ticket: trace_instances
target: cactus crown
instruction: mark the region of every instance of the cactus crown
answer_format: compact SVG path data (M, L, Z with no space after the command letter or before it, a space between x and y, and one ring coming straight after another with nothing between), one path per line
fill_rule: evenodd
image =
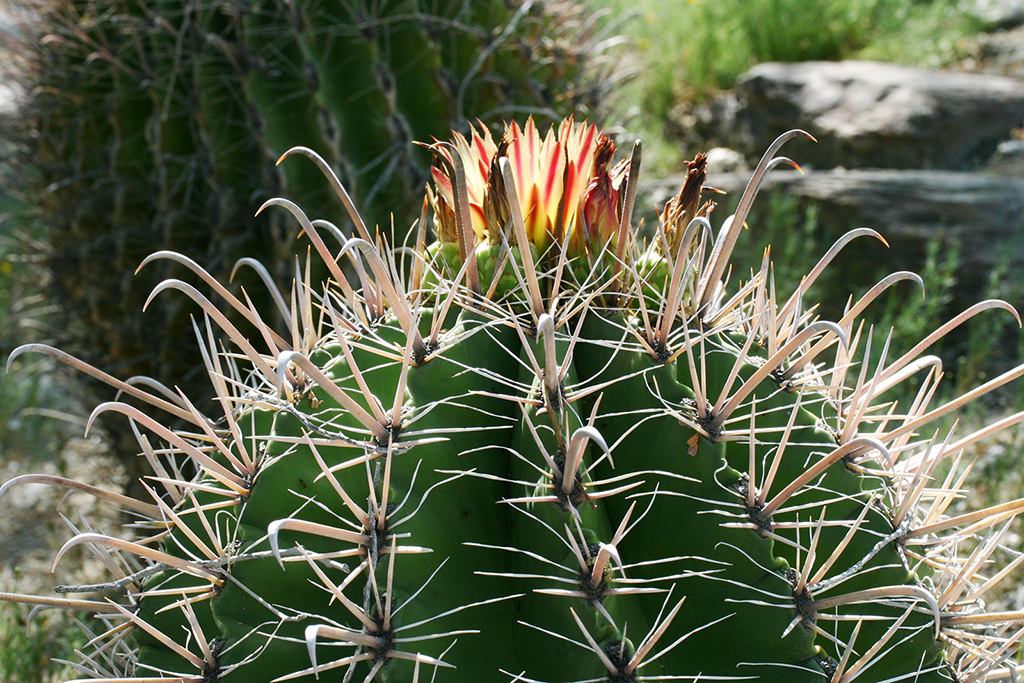
M62 548L88 543L116 575L109 584L61 590L103 590L118 597L104 601L5 596L95 612L107 622L77 666L95 679L179 682L313 680L647 681L664 680L868 681L1013 679L1023 613L986 613L983 596L1005 573L986 570L1003 552L1000 541L1024 501L954 515L965 449L982 437L1024 419L1021 413L966 437L929 432L929 423L1024 373L1024 365L949 403L932 407L942 362L922 352L951 329L988 307L1015 311L1001 300L978 303L897 359L858 316L880 292L913 274L890 275L835 322L819 320L803 295L848 241L878 234L864 228L843 236L800 283L775 283L768 251L747 282L726 286L730 256L762 178L793 131L770 146L733 214L715 234L710 221L714 204L703 199L704 158L692 161L684 188L664 207L650 242L639 241L631 221L641 151L613 166L614 144L593 127L568 121L542 138L532 122L508 127L497 142L485 129L436 145L433 178L412 249L397 248L367 229L324 160L299 148L328 174L357 229L353 239L282 198L266 203L290 210L333 275L318 287L299 269L290 297L275 293L278 311L256 311L183 255L161 251L145 260L172 259L202 278L256 334L248 336L199 290L177 279L153 290L179 289L204 310L195 327L221 412L210 417L164 386L122 383L47 346L21 347L62 358L191 427L175 432L128 402L106 402L92 413L120 412L130 420L153 471L150 500L140 501L57 478L25 475L3 485L42 480L114 500L137 519L132 541L87 530ZM908 406L885 400L889 391L914 376L921 385ZM426 244L431 211L438 240ZM236 346L222 350L215 327Z

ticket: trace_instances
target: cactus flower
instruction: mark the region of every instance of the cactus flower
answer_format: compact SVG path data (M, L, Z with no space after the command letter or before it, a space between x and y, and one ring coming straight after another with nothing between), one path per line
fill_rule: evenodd
M543 253L554 241L559 242L574 228L582 196L587 188L595 179L595 156L600 148L614 152L614 144L593 125L575 124L571 118L564 121L556 129L553 125L542 139L531 116L522 129L516 122L506 127L498 143L494 142L489 130L472 128L469 140L459 134L454 134L452 147L435 145L435 151L451 165L453 147L462 159L473 227L478 240L497 241L509 218L504 187L496 166L497 160L503 156L509 160L529 241ZM441 215L438 233L446 236L453 233L455 204L454 180L450 177L445 164L435 162L432 172L437 196L444 201L435 203L435 212Z

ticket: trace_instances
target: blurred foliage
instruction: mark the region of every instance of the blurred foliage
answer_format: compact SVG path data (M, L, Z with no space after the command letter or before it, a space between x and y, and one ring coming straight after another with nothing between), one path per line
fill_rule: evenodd
M665 140L665 125L677 108L685 109L733 85L738 77L757 63L775 61L874 59L909 65L939 67L964 57L966 39L980 31L980 22L966 11L965 0L734 0L590 0L597 7L606 8L623 21L623 31L632 38L636 71L632 82L610 94L614 120L621 122L647 145L645 167L657 177L682 168L678 147Z

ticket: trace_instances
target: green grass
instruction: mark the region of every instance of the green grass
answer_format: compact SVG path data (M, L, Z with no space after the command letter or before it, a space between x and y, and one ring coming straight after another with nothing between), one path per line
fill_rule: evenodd
M657 176L679 170L682 159L677 147L665 140L665 125L675 110L686 110L691 104L707 100L718 91L732 87L738 77L757 63L778 61L873 59L917 66L942 66L965 56L966 40L980 30L979 22L964 12L958 0L711 0L588 0L596 8L610 9L612 15L624 18L619 30L630 39L635 49L626 64L635 76L613 96L611 122L623 123L630 133L645 140L645 168Z
M858 58L887 61L916 66L936 68L950 64L967 56L969 40L983 28L980 21L964 11L965 2L955 2L951 0L933 0L928 2L901 0L890 0L895 6L886 17L887 22L883 29L875 32L871 41L856 54Z

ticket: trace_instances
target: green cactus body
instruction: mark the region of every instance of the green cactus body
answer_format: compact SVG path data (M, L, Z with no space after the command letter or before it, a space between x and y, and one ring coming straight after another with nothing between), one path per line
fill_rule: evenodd
M89 532L68 541L111 547L145 568L109 589L123 592L117 603L81 601L76 607L109 613L114 626L89 656L100 680L271 682L294 680L633 682L650 680L869 681L958 681L1011 678L1020 667L1007 660L1024 614L985 614L979 599L989 585L977 569L994 558L998 543L986 539L967 560L954 552L966 537L992 538L1024 505L1020 500L972 515L948 516L955 474L939 485L933 467L969 443L915 437L944 407L929 411L926 400L871 422L864 418L910 360L869 361L847 381L859 337L850 318L834 324L802 315L795 299L778 304L769 261L733 294L719 282L744 210L720 230L714 248L697 226L710 212L690 186L690 206L672 205L662 213L660 248L643 251L629 231L628 207L609 225L578 209L588 245L550 232L546 254L527 237L527 225L569 225L562 202L546 201L526 162L474 163L480 147L434 147L447 169L500 170L504 181L456 174L433 197L439 234L458 239L424 247L414 256L351 240L337 259L359 255L358 285L331 259L332 278L319 289L296 284L288 327L275 331L249 312L268 351L261 353L206 303L205 362L223 410L214 418L136 389L132 395L193 423L177 433L123 403L106 403L97 412L118 411L168 445L155 450L139 432L142 449L161 476L151 501L118 501L142 517L138 539L129 543ZM506 130L508 150L534 145L535 154L587 155L571 147L580 129L568 124L545 152L533 127ZM472 237L467 187L487 188L481 204L511 218ZM332 256L313 225L294 205L273 201L291 210L320 253ZM217 349L213 320L238 344L234 353ZM568 188L560 195L586 208L593 194ZM106 648L126 632L135 649ZM637 156L621 192L636 183ZM604 265L581 276L577 261ZM613 260L607 244L623 245Z

